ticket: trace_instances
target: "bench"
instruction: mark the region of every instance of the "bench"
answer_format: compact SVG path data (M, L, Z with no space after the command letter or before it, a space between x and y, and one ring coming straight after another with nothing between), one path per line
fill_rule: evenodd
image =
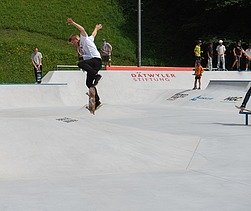
M56 70L79 70L79 67L76 65L57 65L56 68Z
M70 70L82 70L76 65L57 65L56 68L57 71ZM102 65L102 71L104 69L104 65Z
M251 115L251 112L244 111L240 111L239 114L244 114L245 116L245 125L248 125L248 115Z

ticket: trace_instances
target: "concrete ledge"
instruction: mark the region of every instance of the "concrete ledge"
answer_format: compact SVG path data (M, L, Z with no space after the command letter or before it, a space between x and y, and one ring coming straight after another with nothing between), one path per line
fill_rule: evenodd
M67 83L43 83L39 84L0 84L1 87L6 86L67 86Z

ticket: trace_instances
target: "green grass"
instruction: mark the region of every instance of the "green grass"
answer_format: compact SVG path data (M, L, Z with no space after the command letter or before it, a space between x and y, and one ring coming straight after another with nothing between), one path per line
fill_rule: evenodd
M76 64L77 60L76 52L72 46L67 43L69 35L80 33L75 28L66 24L66 20L69 16L85 27L86 31L90 34L97 23L103 23L103 29L99 31L96 40L97 47L101 47L103 37L113 45L113 64L120 65L124 64L131 65L136 65L135 50L136 46L129 38L124 35L123 31L125 23L121 10L116 0L105 1L97 0L75 0L71 1L57 0L43 0L34 2L30 0L2 0L0 3L0 34L0 83L29 83L34 82L33 69L31 63L31 54L36 46L43 53L43 70L44 74L51 70L59 64Z

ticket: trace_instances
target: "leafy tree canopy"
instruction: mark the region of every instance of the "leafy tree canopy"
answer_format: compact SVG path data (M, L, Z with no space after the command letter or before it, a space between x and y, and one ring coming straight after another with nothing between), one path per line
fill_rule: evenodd
M148 0L142 0L142 54L143 58L152 58L150 62L160 65L192 65L194 44L197 39L201 39L205 42L217 42L218 39L223 39L229 49L238 39L242 40L246 44L251 41L251 35L250 31L251 21L250 15L251 7L251 0L230 0L226 1L218 0L193 0L189 1L179 0L164 0L160 1ZM138 1L132 0L120 0L123 10L132 29L134 29L133 35L137 38L137 7Z

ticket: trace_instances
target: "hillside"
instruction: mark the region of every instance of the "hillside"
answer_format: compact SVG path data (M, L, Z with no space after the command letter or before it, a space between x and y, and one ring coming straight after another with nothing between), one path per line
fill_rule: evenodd
M73 47L67 43L69 35L79 32L73 27L66 25L66 20L69 16L85 27L87 32L91 33L96 23L103 23L103 28L98 34L96 38L96 44L100 48L103 37L113 45L113 63L118 65L126 63L129 64L135 64L135 44L129 38L124 35L123 31L125 23L121 9L116 0L107 1L95 0L76 0L71 3L67 1L57 0L45 0L36 2L29 0L2 0L0 4L0 11L1 15L0 20L0 83L33 83L34 79L30 56L34 48L38 47L43 54L43 70L44 74L52 69L58 64L76 64L77 59L75 51Z

